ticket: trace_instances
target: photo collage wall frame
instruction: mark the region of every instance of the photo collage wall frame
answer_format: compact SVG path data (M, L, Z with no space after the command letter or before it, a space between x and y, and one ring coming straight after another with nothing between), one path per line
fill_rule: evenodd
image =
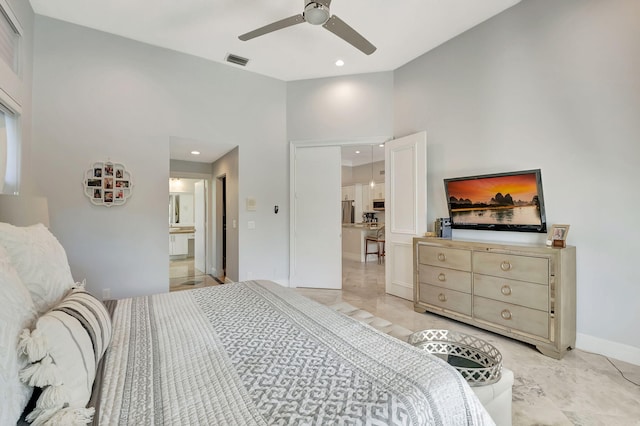
M108 161L106 162L95 162L91 166L85 173L83 184L85 194L93 204L110 207L116 205L123 205L131 195L133 184L131 174L122 163Z

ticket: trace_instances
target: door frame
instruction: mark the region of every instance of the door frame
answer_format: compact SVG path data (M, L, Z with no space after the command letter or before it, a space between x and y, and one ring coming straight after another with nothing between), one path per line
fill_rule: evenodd
M212 245L212 229L211 225L212 221L212 210L214 206L211 194L211 187L213 178L211 174L192 172L170 171L169 178L176 178L206 180L205 191L205 215L204 217L205 221L204 225L205 229L205 269L210 269L204 271L205 275L210 274L211 264L211 260L209 257ZM168 197L169 195L169 189L168 191Z
M227 191L227 173L225 172L213 177L215 210L213 213L215 226L214 227L216 237L214 243L214 250L215 254L212 258L212 273L216 279L224 278L225 283L233 282L228 277L226 272L227 266L226 262L227 256L227 234L228 230L226 221L227 217L227 206L228 202Z
M394 138L391 136L375 136L373 137L357 137L346 139L326 140L298 140L290 141L289 156L289 162L290 168L289 173L290 179L289 204L291 212L289 218L290 223L289 242L289 287L296 287L291 278L294 272L296 239L295 230L296 205L295 198L295 167L296 149L301 148L331 146L370 145L383 143Z

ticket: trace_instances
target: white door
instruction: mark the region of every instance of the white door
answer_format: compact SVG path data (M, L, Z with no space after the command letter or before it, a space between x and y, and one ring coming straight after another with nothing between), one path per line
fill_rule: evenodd
M386 292L409 300L413 300L413 267L412 238L418 236L423 236L427 229L427 197L426 193L427 169L426 131L386 142L385 150L385 234Z
M293 177L291 190L293 214L291 234L290 287L301 287L340 289L342 285L341 236L341 148L337 146L300 147L294 145L291 152L292 164L291 172Z
M194 253L194 266L196 270L206 274L206 226L205 222L206 214L206 194L205 181L202 180L195 183L194 198L194 222L195 230Z

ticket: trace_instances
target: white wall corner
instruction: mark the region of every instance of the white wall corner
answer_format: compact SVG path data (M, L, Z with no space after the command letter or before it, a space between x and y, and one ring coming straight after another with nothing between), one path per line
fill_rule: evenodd
M576 338L576 348L582 350L599 354L622 361L640 366L640 348L635 347L599 338L581 333L577 333Z

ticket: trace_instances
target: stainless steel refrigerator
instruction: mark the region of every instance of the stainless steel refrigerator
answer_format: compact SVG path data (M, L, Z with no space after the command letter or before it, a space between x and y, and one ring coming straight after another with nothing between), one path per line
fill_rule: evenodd
M348 200L346 201L342 201L342 223L354 223L354 201L352 200Z

